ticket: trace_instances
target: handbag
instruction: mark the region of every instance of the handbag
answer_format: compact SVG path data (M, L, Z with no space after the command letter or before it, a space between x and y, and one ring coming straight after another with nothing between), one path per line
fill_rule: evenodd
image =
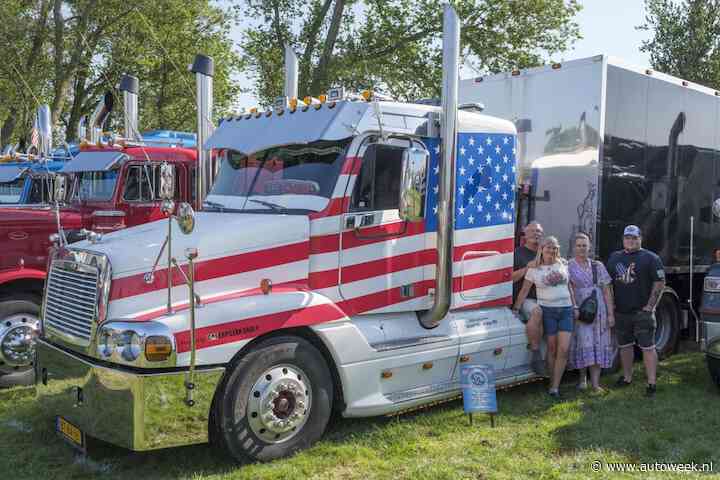
M583 301L579 307L579 315L578 320L583 323L588 324L592 324L595 320L597 316L598 308L597 288L594 288L591 294L585 299ZM591 265L593 277L593 286L597 287L597 265L595 261L591 261Z

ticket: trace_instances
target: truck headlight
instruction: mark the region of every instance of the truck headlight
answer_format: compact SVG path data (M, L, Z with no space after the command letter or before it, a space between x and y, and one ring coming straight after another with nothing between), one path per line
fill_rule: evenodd
M141 341L139 336L134 330L125 330L118 335L117 340L117 349L124 360L131 362L135 361L139 356L142 351Z
M98 339L98 355L103 359L111 357L115 350L115 342L112 330L105 328L103 328L99 334Z
M707 348L707 353L712 354L710 355L720 356L720 339L718 339L709 344Z
M704 292L720 292L720 277L707 276L704 280Z
M96 343L97 357L103 360L140 367L171 367L176 365L174 336L167 325L157 322L145 322L114 320L105 323L98 331L96 335Z

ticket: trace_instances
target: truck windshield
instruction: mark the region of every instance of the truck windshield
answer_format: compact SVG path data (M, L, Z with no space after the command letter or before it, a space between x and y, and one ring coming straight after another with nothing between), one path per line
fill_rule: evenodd
M224 151L220 153L222 163L206 203L209 208L251 211L281 211L285 213L292 210L319 211L325 208L333 192L345 155L346 149L352 139L338 141L321 141L303 145L286 146L268 149L249 156L235 151Z
M25 181L25 177L21 177L11 182L0 183L0 204L14 204L19 203L22 194Z
M110 171L87 171L77 173L74 184L73 199L81 201L108 201L112 198L117 180L118 173L115 169Z

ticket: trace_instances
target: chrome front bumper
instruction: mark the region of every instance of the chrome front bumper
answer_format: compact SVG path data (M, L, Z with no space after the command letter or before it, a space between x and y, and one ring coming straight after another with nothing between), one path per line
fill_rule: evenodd
M138 451L208 442L208 420L214 393L224 373L224 368L196 370L194 395L195 405L189 408L185 403L185 372L159 373L138 373L97 365L42 340L38 340L36 366L38 401L48 415L61 416L78 427L87 435L119 446Z
M714 341L720 338L720 322L715 322L705 321L704 324L704 336L705 342L704 342L706 349ZM706 350L706 354L711 357L720 358L717 354L713 354L713 353Z

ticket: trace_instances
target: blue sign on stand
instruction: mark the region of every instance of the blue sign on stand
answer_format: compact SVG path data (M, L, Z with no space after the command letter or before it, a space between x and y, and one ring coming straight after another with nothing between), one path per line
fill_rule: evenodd
M494 426L494 415L497 411L497 403L494 366L490 365L465 365L461 367L460 380L463 396L463 401L464 411L470 415L470 421L472 424L472 413L479 412L490 413L493 426Z

